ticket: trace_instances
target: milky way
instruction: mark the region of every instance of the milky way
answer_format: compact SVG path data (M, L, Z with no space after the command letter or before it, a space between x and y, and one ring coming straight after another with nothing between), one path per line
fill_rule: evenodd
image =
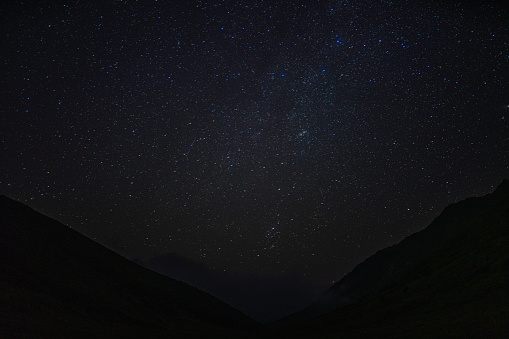
M483 4L474 8L452 3L389 1L298 1L291 3L275 1L148 2L122 1L84 2L50 1L32 5L16 4L1 10L1 161L0 192L22 201L131 258L144 258L173 252L214 268L233 272L273 274L296 271L314 281L331 283L367 256L425 227L448 204L470 196L488 194L508 173L507 77L508 55L507 11Z

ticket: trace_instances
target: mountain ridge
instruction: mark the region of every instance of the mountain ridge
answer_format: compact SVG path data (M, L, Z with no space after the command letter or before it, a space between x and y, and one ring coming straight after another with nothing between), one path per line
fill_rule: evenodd
M509 187L505 181L493 194L480 198L490 203L472 218L463 224L460 232L445 242L441 247L409 269L393 283L364 297L357 302L340 308L334 311L288 327L283 327L273 332L275 338L332 338L337 337L348 338L509 338L509 254L508 248L509 240Z
M138 337L147 335L151 337L197 337L221 333L224 337L247 335L260 329L259 324L235 309L210 295L186 284L166 277L142 267L89 239L59 222L39 213L27 206L4 196L0 196L0 274L0 310L3 316L0 322L0 336L17 337L71 337Z
M318 302L274 324L273 329L265 331L258 323L219 300L186 284L155 273L134 263L60 223L19 202L0 195L0 313L0 337L118 337L129 338L148 337L159 338L230 337L321 338L336 337L340 333L344 338L471 337L501 337L508 334L509 301L509 180L504 180L495 191L482 197L469 198L450 205L426 228L385 249L379 251L367 259L329 289Z
M405 275L410 268L437 250L450 239L462 231L462 226L495 201L509 192L509 180L504 179L493 192L481 197L472 197L446 206L441 214L434 219L431 224L422 230L409 236L398 243L378 251L358 265L349 273L332 286L314 303L300 311L283 318L270 325L273 327L286 326L317 317L354 303L360 301L363 297L380 290Z

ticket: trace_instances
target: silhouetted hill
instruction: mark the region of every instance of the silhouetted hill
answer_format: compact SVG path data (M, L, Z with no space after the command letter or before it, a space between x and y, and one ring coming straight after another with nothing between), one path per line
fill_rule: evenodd
M155 338L159 337L172 338L204 338L245 337L259 328L258 323L217 299L188 285L155 273L136 264L107 249L64 225L4 196L0 197L0 337L13 338L80 338Z
M509 337L509 252L509 180L504 180L494 193L480 198L471 198L449 206L429 227L407 238L400 243L378 252L361 264L336 284L316 303L300 312L282 320L279 325L301 323L294 328L277 331L278 336L301 337L356 337L405 337L484 337L488 338Z

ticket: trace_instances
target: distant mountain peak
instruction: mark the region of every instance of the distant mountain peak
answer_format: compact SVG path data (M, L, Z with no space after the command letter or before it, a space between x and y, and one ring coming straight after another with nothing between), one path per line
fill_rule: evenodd
M503 179L502 181L497 187L495 191L496 192L501 192L499 191L505 192L509 192L509 179Z

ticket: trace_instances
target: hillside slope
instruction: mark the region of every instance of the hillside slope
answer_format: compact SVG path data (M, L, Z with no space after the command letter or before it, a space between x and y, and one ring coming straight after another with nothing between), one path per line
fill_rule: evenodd
M358 302L292 327L288 327L275 332L276 337L300 337L329 338L338 337L341 333L341 338L417 338L422 337L445 338L494 338L509 337L509 263L509 181L505 180L494 193L481 198L468 199L451 206L429 227L435 227L446 220L452 222L461 220L460 227L443 224L443 227L459 228L445 240L440 240L440 245L409 267L392 283L376 292L371 293ZM419 245L419 232L412 241ZM399 245L395 245L392 251L397 251ZM375 261L372 257L365 262ZM427 234L426 230L420 234Z
M257 323L228 305L209 295L185 284L145 269L96 243L64 225L4 196L0 196L0 315L0 337L13 338L17 337L30 338L34 337L105 338L120 337L124 338L191 337L232 337L245 336L260 327Z
M509 191L509 181L505 180L494 193L480 198L470 198L448 206L427 228L406 238L398 244L379 251L354 268L355 269L335 284L317 301L308 307L277 322L275 326L287 325L316 317L330 312L358 301L365 296L380 290L403 276L412 267L428 256L435 252L451 239L458 235L470 221L480 213L499 199L505 192Z

